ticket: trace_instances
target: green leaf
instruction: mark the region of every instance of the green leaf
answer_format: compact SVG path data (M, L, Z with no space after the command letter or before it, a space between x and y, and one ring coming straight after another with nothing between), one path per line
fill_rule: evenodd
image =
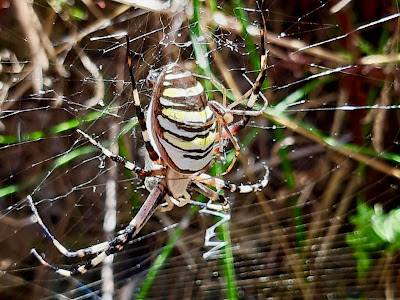
M75 20L80 21L85 20L87 17L86 12L79 8L74 6L70 8L69 13Z
M372 207L360 201L359 200L357 207L357 214L351 217L350 221L355 227L354 231L346 236L346 240L349 245L355 249L354 254L357 261L357 268L359 277L366 277L372 264L372 253L383 250L387 255L391 255L395 252L400 250L400 207L389 212L390 213L385 213L379 204Z
M384 247L384 242L375 232L372 227L371 220L375 213L373 208L364 203L359 200L357 207L357 214L351 217L350 221L355 227L354 232L346 236L346 240L349 245L354 248L355 251L354 254L357 261L357 266L358 276L362 278L366 277L369 269L372 264L371 257L371 251L382 250Z
M392 210L389 214L385 214L380 206L376 205L375 208L375 214L371 217L372 223L372 227L376 234L384 241L392 244L400 241L400 209Z

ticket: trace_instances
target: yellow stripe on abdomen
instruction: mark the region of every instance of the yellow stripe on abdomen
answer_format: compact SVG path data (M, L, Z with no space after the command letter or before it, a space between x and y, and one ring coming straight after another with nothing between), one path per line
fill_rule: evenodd
M164 90L162 95L166 97L176 98L183 97L187 97L196 96L201 94L204 92L204 88L199 81L198 83L194 86L187 88L176 88L170 87L172 88L167 88Z
M202 123L206 123L213 114L210 108L207 106L204 110L198 111L185 111L179 110L172 108L166 108L162 109L162 114L166 116L170 119L176 121L184 123L186 122L193 123L193 122L197 123L202 122Z
M184 141L172 135L167 132L164 132L164 138L171 144L181 149L186 150L203 150L207 149L210 145L214 143L216 135L216 132L212 131L210 132L209 132L207 136L203 138L197 137L191 141Z

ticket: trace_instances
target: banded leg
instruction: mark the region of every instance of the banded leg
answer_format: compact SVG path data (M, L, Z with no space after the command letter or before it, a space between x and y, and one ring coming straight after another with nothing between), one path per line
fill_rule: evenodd
M211 109L216 117L218 124L218 135L215 140L219 142L218 147L218 154L217 159L223 154L223 150L224 144L223 140L227 138L231 141L235 149L235 155L227 169L220 175L225 175L230 172L234 165L240 153L240 147L235 137L234 136L240 129L245 127L245 123L239 126L235 124L228 127L228 124L233 121L233 115L242 115L245 117L239 122L243 122L244 118L248 118L253 115L257 116L263 113L266 108L268 103L266 101L262 110L256 111L250 111L234 110L228 109L219 103L215 101L209 101L208 104Z
M226 191L241 193L249 193L257 191L261 191L265 187L266 187L269 181L269 169L265 164L265 172L264 176L258 183L252 184L241 184L239 185L227 182L221 179L213 177L209 175L204 173L197 175L193 176L193 183L200 183L209 185L219 189L228 190Z
M165 176L166 172L166 168L162 168L157 170L146 170L139 167L135 164L127 160L123 157L119 155L117 155L113 153L108 149L103 146L97 141L84 132L79 129L77 129L78 134L79 133L91 143L102 151L103 154L115 162L121 164L127 169L132 171L141 176Z
M251 116L259 116L264 112L268 105L267 101L264 102L264 105L261 110L257 111L245 110L234 110L226 107L226 103L227 93L226 89L223 85L213 78L208 77L200 75L193 75L201 78L206 78L212 81L215 85L220 87L222 91L223 95L223 99L222 104L216 101L209 101L208 104L216 117L208 122L209 125L214 122L218 122L218 134L215 141L218 141L218 148L214 148L213 153L218 154L210 164L200 171L204 172L210 167L219 159L223 153L224 147L225 146L224 139L229 138L233 145L235 149L235 156L225 172L221 174L223 176L230 172L234 165L240 153L240 147L237 141L233 135L237 133L241 128L245 127L246 123L240 128L234 124L235 125L228 126L228 124L233 123L233 115L242 115L248 118ZM218 149L218 152L215 150Z
M189 193L186 193L185 197L176 199L171 196L167 194L165 197L166 202L160 205L161 211L163 212L170 211L175 205L181 207L189 203L201 206L201 207L217 211L229 211L229 204L225 197L219 194L200 182L195 182L191 184L191 187L198 191L201 194L207 197L210 201L206 203L191 200ZM213 202L219 202L222 204L217 204Z
M136 83L133 72L132 59L130 52L130 43L129 38L130 37L126 36L127 44L127 52L126 56L132 87L132 92L134 100L134 104L136 109L136 113L142 133L143 139L145 143L145 146L150 158L154 163L159 164L159 157L150 142L149 136L147 130L143 108L141 106L139 95L137 90Z
M229 173L233 167L240 153L240 147L236 139L230 131L226 124L223 124L223 128L225 129L228 134L229 138L231 141L235 149L235 155L231 162L231 163L227 169L221 174L223 176Z
M126 244L130 242L138 233L147 222L164 198L166 194L164 186L160 184L154 188L138 212L125 229L116 237L111 242L107 242L107 247L101 246L102 250L98 251L98 255L89 261L83 264L79 264L72 268L72 270L63 269L53 265L48 262L33 248L30 252L45 266L54 270L56 273L66 277L69 277L77 273L84 274L90 269L98 265L108 256L122 250ZM100 242L100 244L76 251L70 251L70 253L78 252L93 248L105 244ZM50 232L44 227L42 227L48 237L51 236ZM54 243L56 240L53 236L53 244L59 244L65 249L58 241ZM64 254L60 249L56 246L59 251ZM97 252L92 252L89 254L94 254ZM97 251L100 248L96 248Z
M35 217L37 222L41 227L45 234L53 243L60 253L67 257L71 258L76 257L83 257L87 255L96 254L109 248L109 242L104 242L85 248L73 251L69 250L60 243L51 233L44 223L39 214L31 196L28 194L27 199L28 203ZM31 250L34 251L34 249Z
M268 53L265 46L266 36L266 24L263 12L261 11L261 16L262 26L260 30L261 42L261 69L252 88L231 104L226 106L226 88L213 78L210 79L213 83L221 88L223 93L223 101L222 105L216 101L209 101L208 104L214 113L218 122L219 128L218 134L216 138L218 142L219 156L221 156L223 151L223 140L229 138L234 146L235 150L235 156L228 168L222 175L228 174L233 167L236 160L240 153L240 148L234 136L239 131L245 127L249 121L251 116L258 116L263 114L268 105L268 102L265 97L263 107L257 111L252 111L255 103L259 97L260 90L266 77L267 55ZM233 108L242 102L249 97L245 110L234 110ZM233 120L233 115L239 115L243 116L242 119L233 124L229 125Z
M260 72L257 77L255 82L251 89L250 89L238 99L226 107L230 110L242 102L246 99L249 98L246 106L246 110L242 111L231 110L237 115L243 115L242 119L229 127L229 131L234 135L235 134L246 126L250 119L250 116L257 116L263 113L267 107L268 103L266 99L264 100L264 104L261 110L257 111L251 111L255 103L259 97L260 91L266 77L267 63L267 59L268 53L266 45L266 23L264 13L261 9L260 13L261 17L262 26L260 30L261 45L261 54L260 58L261 66Z
M239 104L250 96L248 103L246 108L252 109L255 103L259 96L260 91L266 76L266 72L267 60L268 52L266 48L266 23L264 13L261 9L260 16L261 14L261 21L262 25L260 29L260 39L261 39L260 43L261 49L260 62L261 68L259 73L254 84L251 89L250 89L238 99L234 102L229 105L228 108L231 109Z
M228 211L229 209L229 203L224 196L221 195L217 192L204 185L203 183L199 182L194 182L192 185L196 191L197 190L200 193L207 197L207 198L211 200L206 204L204 206L209 209L216 211ZM220 202L220 204L214 203L216 202Z
M256 111L238 110L227 110L228 115L229 114L236 115L242 115L243 117L241 120L233 124L229 125L227 129L223 128L222 132L218 133L216 137L216 141L220 141L218 140L223 139L229 138L230 135L234 135L246 126L251 116L258 116L263 114L268 105L268 101L264 101L264 105L263 106L260 110Z

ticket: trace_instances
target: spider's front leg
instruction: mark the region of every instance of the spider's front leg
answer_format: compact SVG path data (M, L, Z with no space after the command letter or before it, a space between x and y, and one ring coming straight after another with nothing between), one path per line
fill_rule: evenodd
M210 107L214 114L218 123L218 135L216 139L219 143L219 151L218 158L223 154L224 141L223 131L228 133L227 137L229 138L233 145L235 149L235 155L226 171L221 174L223 176L230 172L234 165L240 153L240 147L236 139L233 135L229 129L227 124L233 123L233 114L231 110L226 108L225 106L216 101L209 101L208 106Z
M260 30L261 46L260 64L261 68L254 84L248 91L229 105L227 107L227 92L225 87L213 78L209 79L222 90L223 96L222 104L216 101L210 101L207 103L216 118L212 121L218 121L218 134L215 140L219 142L218 147L218 159L223 153L224 144L224 139L229 139L232 143L235 149L235 156L225 172L222 175L229 173L237 159L240 153L240 147L234 135L246 126L249 121L251 116L258 116L264 113L268 105L267 98L263 97L264 102L262 108L258 110L253 110L253 108L260 95L261 89L266 77L268 51L266 49L266 25L264 13L260 12L262 26ZM245 110L238 110L232 108L234 108L247 99L248 99ZM235 114L237 116L242 116L241 120L233 123Z
M134 75L133 70L132 58L130 50L130 41L128 36L126 36L127 51L126 56L126 60L128 68L131 81L132 89L132 93L137 116L142 133L142 136L145 143L145 146L151 160L155 163L159 163L160 158L159 156L151 144L149 134L147 128L144 111L142 107L138 92Z

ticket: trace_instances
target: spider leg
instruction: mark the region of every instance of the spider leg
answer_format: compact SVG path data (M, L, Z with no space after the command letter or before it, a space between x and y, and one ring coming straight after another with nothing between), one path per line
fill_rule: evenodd
M252 88L231 104L226 107L226 88L212 77L210 80L220 87L223 92L223 103L222 105L216 101L209 101L208 104L214 113L216 118L213 121L218 121L218 133L215 140L218 142L218 146L219 158L223 153L224 144L223 140L229 138L235 149L235 156L228 168L222 175L229 173L233 166L240 152L240 148L234 136L239 131L245 127L249 121L251 116L258 116L264 113L268 105L267 99L263 96L264 102L263 106L260 110L252 111L252 109L259 96L261 88L266 77L267 57L268 52L265 45L266 37L266 31L265 18L263 13L261 10L261 16L262 26L260 31L261 41L261 69ZM234 110L233 108L242 102L249 97L245 110ZM230 125L229 124L233 122L233 115L243 116L242 119ZM213 153L217 153L216 148L214 148Z
M267 60L268 52L266 48L266 23L264 13L261 9L260 13L261 17L262 26L260 30L260 35L261 41L260 50L261 54L260 58L261 64L261 68L259 73L253 86L242 96L227 107L228 111L233 114L239 115L243 115L243 118L234 124L229 127L229 131L233 134L235 134L246 126L250 119L250 116L258 116L264 112L268 104L267 98L264 98L264 104L262 108L258 111L251 111L255 103L259 97L260 91L266 77L267 64ZM242 102L249 97L249 100L246 106L246 110L231 110L236 106Z
M235 149L235 155L231 162L229 166L221 175L223 176L230 172L234 165L240 153L240 147L236 139L233 135L229 130L227 126L227 125L224 124L223 127L226 131L228 134L229 138L231 141Z
M141 106L139 95L137 90L133 72L132 59L130 52L130 43L129 38L130 37L126 36L127 44L127 53L126 57L132 86L132 91L136 112L141 129L143 138L147 151L149 154L150 158L153 162L158 163L159 157L150 142L149 135L147 131L146 123L143 109Z
M207 103L217 117L216 119L218 123L218 135L217 140L219 141L218 146L218 155L207 167L211 166L215 161L217 159L223 154L224 144L224 139L227 138L231 141L235 149L235 155L227 169L220 175L225 175L230 172L234 165L240 153L240 147L236 139L233 134L229 129L227 124L233 120L233 115L230 111L228 112L224 106L215 101L211 101Z
M269 169L265 164L265 172L264 176L258 183L252 184L241 184L239 185L227 182L219 178L216 178L204 173L196 175L194 175L192 179L194 183L200 183L209 185L219 189L227 190L231 192L242 193L249 193L262 190L268 184L269 180Z
M189 203L191 200L190 194L187 191L183 196L185 197L176 199L171 196L168 195L168 193L165 197L165 200L167 204L166 206L162 205L160 207L161 212L167 212L171 210L175 205L179 207L182 207Z
M219 136L223 136L223 125L224 123L222 119L222 116L215 116L218 118L215 118L209 121L208 124L215 122L218 122L218 134L216 139L219 143L218 144L219 154L207 168L203 169L203 173L204 172L210 167L223 155L223 151L224 145L223 139L220 139ZM222 106L222 107L226 107L227 105L227 91L224 85L223 85L215 79L211 77L196 74L192 74L196 77L203 78L207 79L211 81L222 90L223 97ZM211 106L209 107L212 107L212 103L214 103L217 101L209 101L211 102ZM223 137L226 138L227 136Z
M204 206L209 209L217 211L228 211L229 209L229 204L225 197L219 194L205 185L201 182L193 182L192 186L193 186L195 190L207 197L207 198L211 200L206 204ZM217 204L213 202L219 202L222 204Z
M172 198L168 196L170 195L166 195L164 199L165 201L165 203L161 204L160 207L160 211L163 212L167 212L172 210L175 204L175 202L171 199ZM174 200L176 201L175 198ZM167 204L166 206L164 205Z
M220 141L227 138L230 138L230 136L234 135L239 131L244 128L247 124L250 116L258 116L264 113L264 112L268 105L268 101L265 101L263 106L260 110L256 111L238 110L227 110L226 113L229 114L236 115L240 115L244 116L241 120L235 123L223 128L219 132L216 137L216 141Z
M266 45L266 23L264 13L261 9L260 15L262 25L260 31L260 40L261 38L260 47L260 62L261 68L256 80L254 84L251 89L250 89L238 99L229 105L228 108L231 109L239 104L250 96L246 109L247 108L251 109L258 98L261 88L266 76L266 72L267 60L268 53Z
M166 190L163 185L159 184L152 191L138 212L125 229L110 242L107 242L108 246L99 252L98 255L89 261L83 264L79 264L75 266L70 270L60 268L49 263L34 249L31 250L31 253L45 266L54 270L58 274L68 277L78 273L83 274L87 272L90 269L101 263L104 259L110 255L122 250L126 244L133 239L147 222L166 195ZM46 235L49 230L45 231Z
M198 74L194 74L192 75L199 78L203 78L211 81L215 85L219 87L222 91L223 99L222 103L226 108L227 104L227 91L224 85L222 84L214 78L213 77L205 76Z
M38 223L41 227L47 237L53 242L54 246L58 249L60 253L67 257L73 258L74 257L82 257L88 255L95 254L105 250L109 247L109 242L104 242L85 248L73 251L69 250L65 247L54 237L46 226L41 218L33 201L31 195L27 195L27 200L36 219Z
M108 149L103 146L97 141L84 132L79 129L77 129L78 134L79 133L91 143L102 151L103 154L108 157L115 162L124 165L125 168L132 171L141 176L164 176L165 174L165 168L158 169L154 170L146 170L139 167L134 163L131 162L127 160L123 157L119 155L117 155L113 153Z

